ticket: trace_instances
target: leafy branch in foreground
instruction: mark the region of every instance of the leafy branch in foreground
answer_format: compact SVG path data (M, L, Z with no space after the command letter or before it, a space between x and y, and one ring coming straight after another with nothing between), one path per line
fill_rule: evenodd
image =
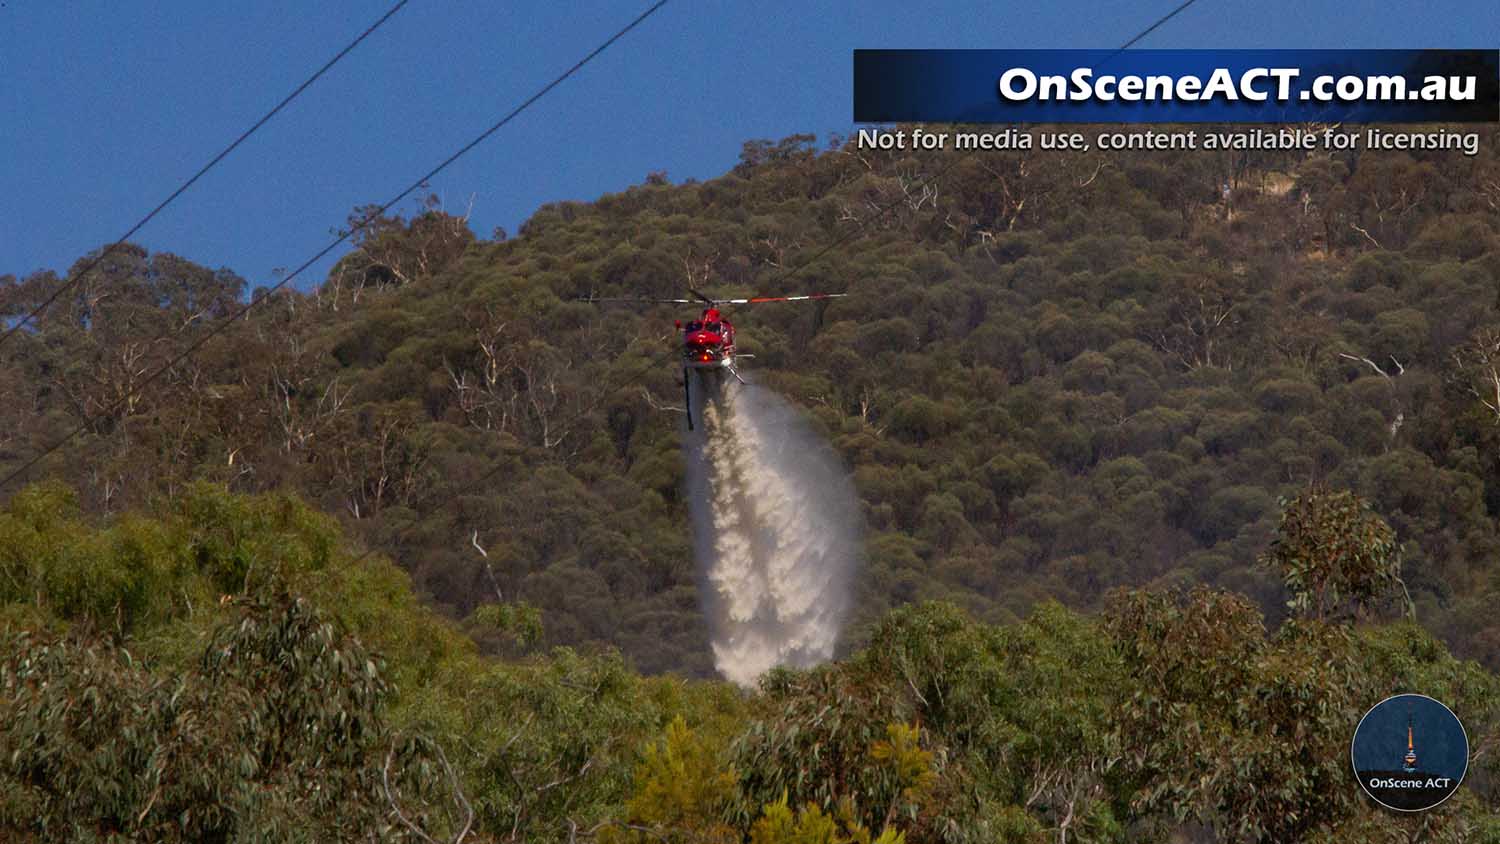
M1281 574L1292 595L1288 605L1301 614L1319 619L1365 615L1399 587L1405 596L1405 585L1400 576L1401 551L1392 528L1374 512L1368 502L1350 492L1313 487L1295 498L1280 501L1283 510L1276 538L1262 560ZM1415 613L1408 594L1404 603L1408 613Z

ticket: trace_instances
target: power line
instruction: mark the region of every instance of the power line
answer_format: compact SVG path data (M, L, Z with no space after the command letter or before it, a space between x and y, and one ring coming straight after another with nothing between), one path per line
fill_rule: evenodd
M1192 5L1197 0L1187 0L1159 19L1132 38L1127 41L1118 49L1116 53L1125 51L1178 14Z
M278 291L350 237L373 223L380 215L423 185L507 124L622 38L666 4L669 0L659 0L561 74L387 202L366 216L317 253L265 291L263 295L248 302L207 330L198 338L141 381L137 388L108 407L104 415L112 414L138 393L183 361L266 298ZM4 487L87 429L91 420L87 418L80 425L0 480L0 489Z
M410 0L398 0L389 10L340 51L202 167L120 237L108 245L65 283L0 336L0 345L77 284L109 255L125 243L157 215L314 83L407 4Z

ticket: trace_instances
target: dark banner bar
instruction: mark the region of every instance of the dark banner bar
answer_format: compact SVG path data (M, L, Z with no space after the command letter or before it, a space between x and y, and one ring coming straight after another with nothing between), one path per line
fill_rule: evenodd
M1500 50L855 50L854 55L854 118L855 122L1096 123L1291 123L1335 121L1362 123L1487 122L1500 120Z

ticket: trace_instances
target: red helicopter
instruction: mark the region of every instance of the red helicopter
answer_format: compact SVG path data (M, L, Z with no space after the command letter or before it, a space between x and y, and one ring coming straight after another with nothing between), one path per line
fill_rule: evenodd
M695 289L689 288L692 299L614 298L591 298L582 300L595 303L671 304L682 305L702 304L706 306L698 319L685 322L677 320L674 326L682 332L682 356L684 371L684 394L687 407L687 420L689 431L694 429L691 408L690 372L697 369L702 377L714 377L727 370L737 381L745 382L736 369L736 359L753 357L736 352L734 327L719 308L723 305L758 304L776 302L803 301L839 298L849 295L842 293L715 299Z

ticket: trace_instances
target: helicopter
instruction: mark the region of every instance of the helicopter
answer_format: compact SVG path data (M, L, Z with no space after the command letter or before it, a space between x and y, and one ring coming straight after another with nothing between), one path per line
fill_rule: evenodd
M663 304L704 306L699 318L685 322L677 319L674 324L675 329L681 332L684 400L689 431L694 429L692 411L691 374L696 371L701 379L713 379L711 390L716 390L723 373L727 372L741 383L745 383L737 368L737 361L754 357L736 351L734 326L721 310L722 306L821 300L846 297L847 293L824 293L734 298L713 298L693 288L687 288L694 298L665 299L624 297L592 297L579 300L599 304Z

